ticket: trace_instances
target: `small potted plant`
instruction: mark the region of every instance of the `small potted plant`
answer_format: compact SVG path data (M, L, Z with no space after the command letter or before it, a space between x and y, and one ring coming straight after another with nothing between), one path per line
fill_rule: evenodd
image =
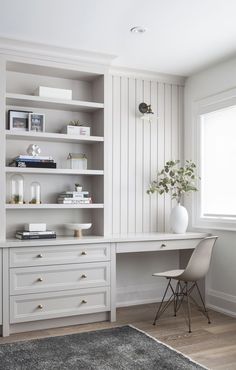
M181 205L182 200L184 195L198 190L195 185L197 177L196 174L196 165L191 160L187 160L183 166L180 166L180 160L170 160L165 163L164 167L161 172L157 174L157 179L152 181L147 192L149 194L156 192L160 195L166 193L171 195L172 199L175 199L177 203L177 206L173 208L171 213L170 222L171 228L174 233L185 233L188 225L188 214L186 208Z
M82 185L78 183L76 183L75 186L75 191L78 192L82 192Z

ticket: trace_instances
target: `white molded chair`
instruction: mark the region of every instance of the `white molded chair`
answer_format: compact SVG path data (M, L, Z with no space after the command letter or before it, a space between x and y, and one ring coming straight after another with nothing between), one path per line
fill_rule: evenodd
M190 299L199 307L195 300L191 295L192 291L196 288L200 298L203 308L201 311L207 318L210 325L210 319L205 304L198 286L197 281L205 277L209 268L213 247L217 239L217 236L211 236L205 238L197 245L192 254L187 266L184 271L183 269L167 271L160 273L154 273L153 276L158 277L164 277L169 280L160 305L153 323L154 326L157 320L172 302L174 303L174 315L175 317L186 296L187 302L189 332L191 333L191 322ZM172 294L168 300L164 303L167 292L170 288ZM171 283L172 279L177 281L176 287L174 289Z

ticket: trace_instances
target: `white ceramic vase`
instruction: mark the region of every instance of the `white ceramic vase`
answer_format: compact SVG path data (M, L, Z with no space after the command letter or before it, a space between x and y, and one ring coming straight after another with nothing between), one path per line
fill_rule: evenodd
M177 206L174 207L171 212L170 221L171 230L175 233L180 234L185 233L187 229L188 223L188 213L185 207L181 206L178 202Z

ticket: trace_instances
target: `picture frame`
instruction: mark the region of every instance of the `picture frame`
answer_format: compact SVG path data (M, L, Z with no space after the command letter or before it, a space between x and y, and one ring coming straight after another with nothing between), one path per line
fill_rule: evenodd
M29 113L29 131L42 132L46 131L45 130L45 114L37 113Z
M8 129L14 131L27 131L29 128L29 114L33 112L29 111L24 111L12 110L8 110Z

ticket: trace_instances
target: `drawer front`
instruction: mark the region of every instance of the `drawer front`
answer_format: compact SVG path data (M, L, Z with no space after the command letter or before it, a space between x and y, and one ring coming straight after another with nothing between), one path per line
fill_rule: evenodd
M10 297L10 323L26 322L53 318L66 317L77 315L109 311L110 309L110 288L103 287L105 288L95 288L78 290L63 292L38 294L33 294L14 296Z
M30 266L51 265L55 264L78 263L91 262L102 261L106 261L110 260L110 246L108 242L104 244L91 244L79 245L75 246L69 245L61 247L51 247L53 246L45 247L36 247L12 248L10 251L10 267L21 267Z
M173 250L190 249L194 249L197 245L202 239L184 239L182 240L173 240L151 241L129 242L123 242L117 243L117 247L116 249L117 253L143 252L152 251L158 251Z
M13 268L10 269L10 294L12 295L34 293L74 289L105 286L110 286L110 262L95 262L95 263L64 265L35 267Z

